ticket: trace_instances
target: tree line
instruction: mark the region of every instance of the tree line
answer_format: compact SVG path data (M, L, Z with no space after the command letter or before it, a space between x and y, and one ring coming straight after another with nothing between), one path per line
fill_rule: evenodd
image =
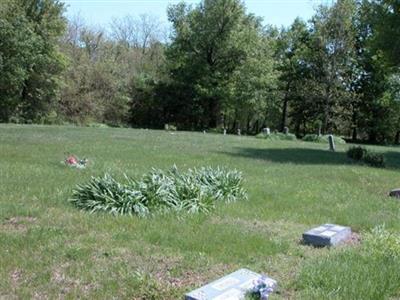
M165 124L172 124L183 130L227 130L234 133L238 129L247 134L256 134L265 127L280 131L286 126L299 137L309 133L334 133L351 139L379 143L400 143L400 4L398 0L338 0L332 5L321 5L309 21L297 19L288 27L279 28L264 24L268 21L247 12L244 0L203 0L197 5L190 5L183 2L169 7L167 12L170 28L150 15L132 16L114 19L107 30L87 25L79 16L68 20L63 16L66 7L58 0L3 0L0 5L0 122L60 124L64 123L87 124L103 123L113 126L163 128Z

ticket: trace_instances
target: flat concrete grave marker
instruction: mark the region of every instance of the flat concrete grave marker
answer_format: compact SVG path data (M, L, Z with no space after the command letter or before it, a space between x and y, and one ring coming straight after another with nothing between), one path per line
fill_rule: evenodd
M312 229L308 231L303 234L303 240L305 244L307 244L319 247L324 246L334 246L350 238L352 232L350 227L343 226L332 224L325 224L318 227Z
M257 280L263 277L262 275L258 274L247 269L241 269L237 271L208 284L185 295L185 300L240 300L245 298L246 293L254 287ZM268 277L265 277L269 285L275 289L277 285L276 281Z

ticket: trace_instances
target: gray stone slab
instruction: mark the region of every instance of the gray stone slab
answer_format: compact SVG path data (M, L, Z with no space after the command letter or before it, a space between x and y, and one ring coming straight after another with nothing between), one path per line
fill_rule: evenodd
M330 151L335 151L336 149L335 144L334 137L333 135L329 135L328 138Z
M400 189L394 189L390 191L389 196L393 197L400 198Z
M352 232L350 227L343 226L332 224L325 224L318 227L312 229L308 231L303 234L303 240L305 244L312 245L317 247L328 246L334 246L350 238Z
M246 293L254 287L254 283L263 276L247 269L241 269L237 271L208 284L185 295L185 300L237 300L244 299ZM267 281L269 281L271 286L275 287L277 286L277 282L271 278L267 277Z

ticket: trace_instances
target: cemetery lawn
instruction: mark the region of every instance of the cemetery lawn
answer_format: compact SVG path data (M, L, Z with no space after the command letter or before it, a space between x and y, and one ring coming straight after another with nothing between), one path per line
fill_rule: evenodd
M400 232L400 201L386 197L389 190L400 186L400 147L370 147L385 153L388 168L380 169L352 163L344 154L349 145L339 145L336 153L327 151L328 145L302 142L260 140L255 138L197 133L105 128L0 125L0 299L98 298L103 299L183 299L183 294L223 275L244 267L267 274L279 282L279 291L271 299L397 299L400 295L400 260L370 256L358 242L334 249L317 249L300 244L301 234L307 229L327 222L351 226L362 240L368 231L383 223L388 230ZM85 182L93 175L97 176L109 172L121 178L124 174L139 177L154 167L166 169L174 165L181 169L204 166L221 166L242 171L250 200L231 204L219 204L215 212L208 215L171 215L140 219L136 217L91 214L77 210L67 200L76 184ZM86 170L69 169L61 164L66 152L89 158L90 164Z

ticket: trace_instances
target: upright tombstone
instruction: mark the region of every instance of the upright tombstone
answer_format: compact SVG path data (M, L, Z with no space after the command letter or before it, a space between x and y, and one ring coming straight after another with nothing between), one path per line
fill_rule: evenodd
M336 150L335 146L334 137L333 135L329 135L328 137L329 145L329 150L334 152Z
M203 130L203 134L206 134L206 132L207 131Z
M237 132L238 136L242 135L241 134L241 129L238 129Z
M224 128L223 130L223 134L226 135L227 134L227 130Z
M263 128L263 133L266 135L270 135L270 128L266 127L267 128Z
M288 127L284 127L284 133L285 135L289 134L289 128Z
M318 227L312 229L308 231L303 234L303 241L305 244L312 245L316 247L331 246L335 246L340 243L350 238L352 232L350 227L343 226L332 224L325 224Z
M241 269L191 292L185 295L185 300L235 300L244 299L246 293L252 290L257 284L257 280L262 280L271 290L275 290L277 286L277 283L274 279L258 274L247 269Z

